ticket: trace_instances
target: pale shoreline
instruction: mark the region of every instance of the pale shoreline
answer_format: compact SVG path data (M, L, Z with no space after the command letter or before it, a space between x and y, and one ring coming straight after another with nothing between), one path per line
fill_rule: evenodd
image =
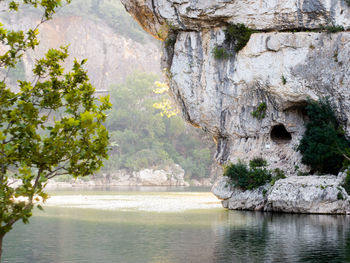
M76 208L106 210L133 211L158 212L181 212L190 210L213 209L222 209L221 202L212 194L208 192L200 192L196 193L192 192L174 192L156 193L152 192L148 194L145 193L134 195L117 194L113 195L109 194L105 195L58 195L52 196L45 202L44 207Z

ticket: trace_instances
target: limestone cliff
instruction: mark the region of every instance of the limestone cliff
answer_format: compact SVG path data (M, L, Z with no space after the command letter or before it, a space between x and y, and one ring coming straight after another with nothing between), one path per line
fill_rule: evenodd
M288 174L294 174L296 166L301 167L300 161L301 155L294 150L304 131L304 123L307 118L304 109L308 97L314 99L330 95L349 136L350 129L349 78L350 33L346 29L350 27L350 7L343 1L312 0L272 1L240 0L236 1L154 0L122 0L126 8L141 24L146 30L158 38L165 39L163 61L168 70L171 90L187 121L207 131L213 135L218 144L216 159L221 163L260 156L264 156L272 167L282 167ZM222 46L225 39L224 30L228 24L242 23L257 31L242 50L225 60L219 60L214 57L213 50L216 46ZM345 31L331 34L327 32L307 32L313 29L338 25L344 26ZM260 121L251 115L262 102L267 104L266 116Z
M213 0L121 0L129 13L153 36L164 41L163 67L167 68L167 74L172 94L182 110L185 119L196 127L200 127L212 135L217 143L216 159L220 163L235 162L239 159L246 161L255 157L265 157L272 168L281 168L289 175L295 174L297 167L308 170L301 163L301 155L295 150L304 132L304 125L308 118L305 111L308 98L315 99L329 97L348 136L350 135L350 91L349 87L350 79L350 2L346 0ZM322 191L304 200L285 200L283 196L296 189L303 179L284 179L278 185L286 183L285 193L276 192L274 186L270 192L271 198L263 197L260 190L257 202L262 202L249 208L237 199L240 195L231 191L224 206L237 209L263 209L271 211L343 213L350 211L348 201L339 201L336 194L342 186L337 180L336 190L328 195L322 185L324 179L316 176L304 192L321 187ZM223 59L216 58L214 52L215 47L225 47L225 30L229 24L242 24L254 30L248 43L237 53L229 46L230 55ZM261 118L256 118L252 115L262 104L266 106L266 114ZM256 194L247 192L241 200L255 201ZM322 202L336 205L317 209ZM349 197L344 191L345 200ZM327 199L317 200L322 196ZM300 208L294 205L301 203ZM276 196L282 196L280 201Z

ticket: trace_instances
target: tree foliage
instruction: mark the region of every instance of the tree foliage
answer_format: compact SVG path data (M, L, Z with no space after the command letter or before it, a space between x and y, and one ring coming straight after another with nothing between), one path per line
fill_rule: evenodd
M223 175L229 178L229 182L231 186L239 188L244 191L247 190L252 190L269 183L273 186L278 180L286 178L285 174L281 169L277 168L272 171L267 169L268 164L266 160L260 157L256 157L249 162L249 168L244 162L240 161L236 164L230 164L225 167ZM266 188L264 191L266 192Z
M237 52L244 48L250 39L251 35L255 32L253 30L247 27L243 24L230 24L225 31L225 41L229 43L234 43L234 51Z
M229 178L232 186L237 187L243 190L243 191L248 190L252 190L261 186L262 186L271 181L272 177L272 173L266 169L267 163L266 161L260 158L257 158L250 161L249 167L244 163L240 161L236 164L231 164L225 167L223 175Z
M308 123L306 125L306 131L297 149L302 155L302 163L310 166L313 172L337 174L342 167L344 159L343 154L349 146L349 143L344 136L344 132L328 99L322 99L319 101L309 101L308 105L306 108L309 119Z
M6 75L0 84L0 239L11 230L13 224L19 220L27 223L31 215L36 201L47 199L44 189L47 180L58 175L67 174L77 177L88 175L102 167L103 159L107 158L108 133L103 124L106 118L105 111L110 108L109 98L103 97L98 100L94 97L94 88L90 83L86 72L83 68L85 61L75 61L70 72L66 73L61 65L68 56L68 48L63 46L60 50L50 49L44 57L36 62L33 72L34 82L19 80L16 87L9 87L6 81ZM0 57L0 66L2 70L14 68L27 48L33 49L38 45L37 34L37 29L30 29L26 32L7 30L0 24L1 43L8 48ZM51 18L55 9L63 2L50 0L42 1L24 0L9 3L9 10L16 11L21 3L43 8L43 15L42 22ZM36 206L41 209L41 205Z
M182 166L185 170L188 177L205 177L209 175L209 170L211 163L212 150L205 145L202 138L204 135L196 130L186 127L183 120L179 117L174 115L174 110L162 107L158 107L160 102L167 100L167 95L162 93L167 89L162 84L155 85L156 76L145 73L136 72L133 76L129 76L125 82L111 88L111 100L113 103L113 107L109 114L106 125L111 135L111 145L110 158L106 163L104 167L105 171L111 171L117 169L127 169L133 171L145 168L158 167L172 163L176 163Z
M244 48L249 41L251 36L255 31L247 27L243 24L231 24L227 26L228 27L224 30L225 36L225 40L223 46L218 46L214 47L213 52L215 58L219 60L225 60L229 58L235 54L231 51L233 45L233 50L236 54L237 53Z
M264 119L266 117L267 105L264 101L263 103L260 103L255 111L254 111L250 114L257 119L260 120Z

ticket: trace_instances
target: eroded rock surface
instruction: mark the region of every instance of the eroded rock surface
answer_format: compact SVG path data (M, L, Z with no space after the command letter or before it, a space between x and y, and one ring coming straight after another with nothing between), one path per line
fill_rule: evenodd
M350 33L344 32L335 34L321 33L265 33L253 34L245 48L227 60L216 60L213 54L214 46L223 44L224 34L221 28L208 31L194 32L182 32L178 34L170 71L171 75L170 84L173 93L184 113L185 118L191 123L208 131L217 139L218 149L216 158L220 163L233 162L263 155L274 168L278 167L286 170L289 174L293 174L295 166L300 166L300 155L294 150L304 132L304 124L307 117L304 109L308 98L316 99L320 97L329 96L338 110L338 114L349 131L348 117L350 113L349 71ZM267 103L266 117L260 121L251 115L261 103ZM282 133L273 134L272 130L282 124L291 137L286 139ZM283 78L287 81L284 85Z
M314 213L337 214L341 214L350 213L350 206L349 202L350 200L345 190L341 185L343 181L333 176L301 176L303 177L293 176L288 178L277 181L267 195L267 201L265 207L265 211L278 211L298 213Z
M233 190L230 186L229 181L227 177L222 176L217 179L212 188L212 192L218 199L225 200L229 199L232 195L233 194Z
M318 27L340 25L347 29L350 25L350 7L343 1L310 0L300 1L217 1L132 0L122 0L127 9L151 34L163 39L171 32L170 41L166 40L164 46L163 67L168 69L168 73L171 91L181 109L186 120L212 134L216 140L218 146L216 158L219 163L235 162L239 159L250 159L257 156L264 156L269 162L272 168L282 168L289 174L294 174L296 166L301 167L300 155L294 150L304 132L304 124L306 119L305 108L308 98L316 99L321 97L330 96L349 135L349 122L350 110L349 73L350 33L346 31L332 34L325 32L305 32ZM214 57L213 51L216 46L223 46L225 39L224 29L229 24L241 23L262 31L252 35L246 46L236 54L232 49L229 59L219 60ZM260 121L251 115L261 103L267 103L266 117ZM287 137L279 132L272 131L279 127L289 133Z
M165 31L173 30L186 31L199 31L210 28L223 26L229 23L233 24L242 23L252 28L262 30L276 30L317 28L323 25L336 24L342 25L346 27L350 27L350 10L345 1L317 0L292 0L288 1L282 0L264 0L260 1L252 0L166 0L121 0L126 8L143 27L147 31L158 38L166 37Z
M69 187L82 186L189 186L189 183L186 182L184 178L185 174L184 170L180 166L175 164L156 169L145 169L138 171L131 172L126 170L117 170L113 173L103 174L97 178L93 178L87 181L82 178L74 179L73 178L69 181L65 182L61 182L53 180L49 180L48 187L51 188ZM20 184L20 182L14 181L13 184Z
M240 210L254 210L280 212L299 213L332 214L350 214L350 198L342 186L344 179L341 175L337 176L330 176L291 176L285 179L278 180L273 186L269 184L254 190L243 191L236 188L231 187L227 178L223 177L218 179L217 183L213 186L212 191L218 198L223 200L222 203L225 208ZM221 183L225 181L225 186Z
M151 34L164 41L163 67L167 69L171 92L187 121L213 135L217 145L216 159L221 164L242 160L247 161L255 157L264 157L272 168L282 168L288 176L294 175L297 169L308 170L301 163L301 155L295 150L304 132L304 125L308 118L305 109L309 98L314 99L329 97L348 136L350 135L350 91L349 86L350 74L350 6L345 1L315 0L269 1L229 0L121 0L129 11ZM228 25L239 23L256 30L244 48L238 52L234 52L234 45L227 46L224 32ZM319 208L326 213L345 211L341 206L341 202L334 199L335 189L330 202L327 198L314 192L314 206L319 199L319 205L327 204L328 208ZM277 205L277 199L272 199L273 193L270 199L275 201L270 207L274 210L284 210L292 212L318 212L306 204L303 196L297 196L306 208L299 208L296 202L294 210ZM226 59L214 58L214 47L225 47L231 55ZM262 104L267 104L266 114L262 119L258 119L251 114ZM255 197L237 192L231 196L232 201L237 196L236 202L245 198L255 200ZM237 207L224 201L227 207L251 209L262 205L241 204ZM296 184L288 191L297 191L301 185L294 180L290 185ZM329 33L337 27L341 32ZM285 196L286 200L292 206L292 201ZM261 199L259 190L257 196ZM229 195L223 191L223 196Z

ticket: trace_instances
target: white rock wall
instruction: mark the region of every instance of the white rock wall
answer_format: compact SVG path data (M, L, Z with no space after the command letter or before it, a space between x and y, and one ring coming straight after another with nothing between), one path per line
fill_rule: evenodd
M255 157L264 157L272 168L282 168L288 176L295 175L298 169L307 170L301 163L301 155L295 150L304 132L304 125L308 118L305 109L308 100L329 97L348 136L350 136L350 59L350 6L343 0L155 0L121 0L125 7L148 32L164 42L163 66L167 71L171 92L187 121L211 134L217 142L217 151L216 158L219 163L235 162L240 159L246 162ZM346 195L337 179L333 178L333 183L327 182L327 188L321 189L323 177L298 178L278 181L265 197L262 193L263 189L247 192L242 192L236 189L224 190L225 186L223 181L215 185L213 190L222 201L224 206L233 209L241 209L313 213L347 213L349 209L349 200L337 200L339 189ZM224 31L228 24L241 23L256 30L245 47L236 54L233 47L226 44ZM221 60L214 58L213 49L217 46L226 46L232 55L227 59ZM261 121L251 116L261 103L266 103L267 107L266 116ZM338 26L343 26L344 31L336 33L327 33L322 27ZM275 132L277 127L284 127L285 135L282 131Z
M342 25L347 28L350 27L350 9L344 0L258 0L161 0L121 0L125 7L146 30L158 38L166 37L166 27L172 30L189 31L200 31L206 28L211 28L231 23L235 24L242 23L252 28L262 30L276 30L317 28L323 25L335 24L336 25Z
M267 184L254 190L249 190L243 191L231 186L228 179L225 177L220 178L212 188L212 193L222 200L223 207L231 209L242 210L252 210L280 212L299 213L330 214L350 214L350 198L342 186L344 177L340 176L292 176L285 179L278 180L273 186Z
M219 0L204 1L192 0L122 0L128 11L152 34L164 40L170 31L170 36L176 37L174 47L165 40L163 62L163 67L167 68L171 90L187 121L207 131L214 136L218 146L216 158L219 163L235 162L239 159L245 160L260 156L267 159L272 168L283 168L287 174L294 174L297 166L304 168L300 162L301 156L295 150L304 132L304 124L306 119L305 108L308 98L314 99L330 96L348 135L350 135L349 75L350 33L346 31L332 34L324 32L305 32L322 26L341 25L346 29L350 27L350 8L344 1L318 0L273 0L254 1L250 0L223 1ZM253 34L245 47L236 54L231 50L232 56L226 60L214 59L213 50L216 46L222 46L225 40L224 29L228 23L242 23L261 32ZM282 124L291 136L291 141L271 140L271 132L274 126ZM267 115L263 120L258 120L251 115L261 103L267 103ZM304 32L291 32L295 30Z
M273 167L281 167L291 174L295 172L295 166L300 166L300 155L295 150L304 132L304 123L307 118L303 110L308 98L315 99L322 97L329 96L338 110L338 115L343 121L349 134L350 98L349 79L350 33L345 32L333 34L323 33L265 33L253 34L247 45L237 54L226 60L215 59L213 52L214 47L223 43L224 35L220 28L207 31L195 32L182 32L177 36L172 63L170 67L170 86L188 121L206 130L216 137L218 142L217 160L221 163L260 156L264 156ZM271 128L282 123L293 138L289 143L283 143L271 139ZM260 121L251 115L262 101L267 104L267 117ZM286 83L281 80L284 76Z

